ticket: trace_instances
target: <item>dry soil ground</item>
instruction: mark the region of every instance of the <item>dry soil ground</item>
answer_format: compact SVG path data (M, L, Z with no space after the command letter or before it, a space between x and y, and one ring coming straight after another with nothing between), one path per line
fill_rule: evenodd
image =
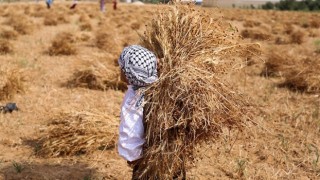
M16 102L20 110L11 114L0 114L0 179L130 179L131 171L124 160L118 156L115 147L74 156L44 157L37 155L37 140L47 135L47 125L54 115L64 112L74 114L80 113L93 114L109 125L109 130L114 132L116 140L117 127L119 122L119 110L124 92L112 89L96 90L81 87L69 88L64 85L72 76L75 71L100 63L108 68L115 67L114 63L123 47L128 44L139 43L137 32L143 33L145 23L149 22L156 8L164 8L150 5L131 5L119 4L118 10L114 11L109 3L105 13L99 12L97 3L80 2L75 10L69 10L70 3L56 3L48 11L44 4L28 3L0 4L0 31L4 28L14 31L19 31L10 21L10 17L20 17L16 21L22 16L30 20L30 27L20 25L24 29L31 28L29 33L18 33L17 38L8 38L13 47L11 53L0 55L1 66L11 64L22 70L26 79L25 92L16 94L14 97L0 100L2 105L8 102ZM254 179L319 179L320 173L319 151L320 145L320 101L319 92L302 92L279 86L284 80L284 76L269 77L261 75L270 56L274 53L300 59L309 58L320 64L320 45L319 14L313 13L282 12L249 10L218 9L205 9L236 26L239 32L248 38L243 41L260 43L263 51L263 55L248 60L248 65L237 72L230 74L226 79L251 99L257 106L260 113L254 117L258 125L243 132L226 132L221 141L201 147L198 151L199 159L188 171L188 179L237 179L241 178ZM76 49L76 53L71 55L49 55L48 50L53 39L59 32L71 32L74 39L72 44ZM100 34L105 32L106 41L99 44L95 38ZM45 19L60 16L64 18L52 20L57 22L45 23ZM298 31L303 33L296 38L292 34ZM242 32L246 29L247 33Z

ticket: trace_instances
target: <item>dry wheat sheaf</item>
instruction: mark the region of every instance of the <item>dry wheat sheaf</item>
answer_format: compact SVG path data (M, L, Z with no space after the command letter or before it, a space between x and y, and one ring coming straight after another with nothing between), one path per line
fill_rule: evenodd
M4 100L13 98L15 94L24 92L25 90L25 84L26 78L22 70L15 66L11 65L1 65L0 68L0 100Z
M193 152L196 146L213 141L218 138L224 128L237 128L242 129L250 119L252 110L251 106L243 96L222 80L224 75L233 70L246 57L259 53L259 44L241 44L235 28L220 18L215 19L209 14L190 5L175 4L170 7L157 13L155 17L147 27L145 34L141 35L142 45L154 52L160 60L160 68L159 81L146 89L146 102L144 111L146 140L144 148L144 155L139 164L137 178L146 179L172 179L185 165L193 162L194 158Z
M125 91L127 88L127 84L124 82L120 80L120 72L119 68L113 65L107 64L102 63L98 61L89 63L91 64L82 69L80 69L73 73L73 75L69 80L66 85L71 88L78 87L87 88L97 90L106 90L111 89Z
M75 44L76 42L75 36L71 33L69 32L59 32L52 41L51 45L48 50L48 54L51 56L64 55L73 55L77 53L77 49Z
M261 75L268 77L281 77L285 80L278 85L281 87L286 87L292 90L297 91L308 93L312 93L316 94L320 92L320 74L318 70L320 66L320 63L318 62L319 56L316 55L311 57L304 58L292 56L285 52L280 50L272 49L268 55L265 65L264 69L262 70Z
M49 124L45 127L44 132L44 136L38 140L40 145L36 152L37 155L45 157L51 157L68 156L85 154L89 154L99 149L102 150L107 150L114 147L115 145L117 122L114 117L110 116L107 114L99 112L93 112L82 111L78 112L61 113L56 115L51 119Z

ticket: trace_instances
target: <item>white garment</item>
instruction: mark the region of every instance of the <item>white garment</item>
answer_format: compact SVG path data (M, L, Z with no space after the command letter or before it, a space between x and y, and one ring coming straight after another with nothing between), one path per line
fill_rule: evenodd
M142 147L145 141L144 138L143 115L143 107L136 107L137 100L140 100L141 95L138 95L133 89L131 85L129 85L122 104L120 117L121 119L119 130L119 134L118 149L119 154L128 161L134 161L141 158L142 152Z

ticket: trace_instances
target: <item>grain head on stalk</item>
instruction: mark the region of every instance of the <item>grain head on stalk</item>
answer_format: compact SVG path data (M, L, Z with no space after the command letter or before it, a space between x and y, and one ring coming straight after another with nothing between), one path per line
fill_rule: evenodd
M141 44L156 54L159 59L159 65L160 69L159 80L146 90L146 103L144 111L146 143L144 149L144 155L139 166L140 178L145 179L171 179L185 164L194 161L193 151L196 146L206 142L210 142L216 139L224 128L242 128L250 117L249 105L240 94L222 80L223 76L236 67L237 63L241 63L241 57L252 55L254 48L256 51L256 45L248 44L240 44L236 28L225 22L220 18L213 18L210 14L191 5L176 4L157 14L147 27L146 31L141 37Z

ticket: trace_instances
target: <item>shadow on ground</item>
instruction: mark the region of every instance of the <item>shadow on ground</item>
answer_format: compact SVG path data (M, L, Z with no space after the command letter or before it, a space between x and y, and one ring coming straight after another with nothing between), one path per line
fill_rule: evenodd
M30 180L58 180L56 179L65 180L79 180L92 179L95 173L95 169L90 169L86 164L77 163L79 164L66 165L56 164L55 165L51 164L36 164L20 163L16 163L14 162L0 169L0 179L11 180L25 179Z

